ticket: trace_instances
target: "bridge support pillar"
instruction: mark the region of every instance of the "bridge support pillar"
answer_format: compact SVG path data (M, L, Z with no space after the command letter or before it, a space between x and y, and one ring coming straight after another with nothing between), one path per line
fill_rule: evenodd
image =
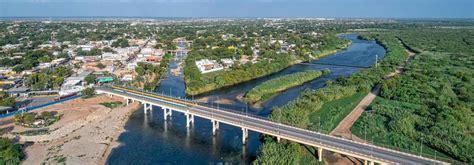
M216 132L219 128L219 122L215 120L211 120L213 126L212 131L212 132L215 137L216 133Z
M189 128L192 123L193 125L194 121L194 115L193 115L189 113L185 113L186 117L186 127Z
M281 139L278 135L277 137L277 142L280 142L281 140Z
M147 112L152 110L152 104L143 103L144 109L144 113L147 114Z
M364 160L364 165L373 165L376 163L374 161ZM381 164L383 164L382 162Z
M318 161L320 161L321 163L322 159L323 149L322 148L318 148Z
M242 128L242 133L243 131L242 138L242 143L245 144L246 144L248 136L248 129L246 128Z
M127 107L129 104L129 99L128 98L124 98L126 102Z
M162 108L164 111L164 120L167 120L168 115L170 118L172 115L172 110L169 108L162 107Z

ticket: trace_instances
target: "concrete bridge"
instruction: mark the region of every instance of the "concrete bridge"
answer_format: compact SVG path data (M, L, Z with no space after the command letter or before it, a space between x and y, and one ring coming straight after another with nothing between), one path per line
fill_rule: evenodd
M429 164L442 165L447 163L415 155L384 148L369 144L357 142L337 137L295 127L271 121L265 118L241 113L234 111L218 109L196 104L189 100L179 99L147 92L139 91L117 86L103 86L96 89L97 93L104 93L111 97L116 96L124 98L127 103L138 101L143 104L145 114L149 111L151 111L153 106L161 107L164 111L164 118L165 120L172 115L173 111L183 113L186 117L186 126L189 127L194 123L195 116L210 120L213 126L212 131L214 135L219 128L219 124L222 123L242 128L242 141L245 145L247 139L249 130L276 137L279 140L284 139L317 148L318 161L322 161L322 152L325 150L350 156L364 160L364 164Z

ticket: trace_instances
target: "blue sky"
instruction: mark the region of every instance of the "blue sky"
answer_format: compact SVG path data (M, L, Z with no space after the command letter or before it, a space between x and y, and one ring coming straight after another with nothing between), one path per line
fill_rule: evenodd
M0 17L79 17L102 16L149 17L336 17L357 18L361 17L380 18L474 18L474 0L0 0Z

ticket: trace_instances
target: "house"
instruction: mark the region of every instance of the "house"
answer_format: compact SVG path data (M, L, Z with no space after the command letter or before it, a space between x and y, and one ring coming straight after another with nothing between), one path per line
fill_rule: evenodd
M138 63L134 63L132 62L127 64L127 69L135 70L134 69L136 68L137 64Z
M50 63L40 63L38 66L39 69L42 69L49 68L53 65Z
M219 60L223 63L223 67L225 68L228 68L232 66L234 64L234 60L230 59L226 58L228 59L223 59Z
M57 58L59 59L52 60L51 63L53 66L57 66L61 64L63 64L67 61L66 60L65 58Z
M146 58L146 62L160 62L161 61L161 57L155 56L149 56L147 57Z
M7 94L8 94L12 97L27 96L28 96L29 91L30 93L30 88L24 87L14 87L16 88L12 88L8 90L7 89Z
M132 81L133 79L133 75L129 74L127 74L122 77L122 81Z
M223 67L218 64L216 60L202 59L203 60L195 61L196 65L202 74L203 73L207 73L216 71L224 69Z
M85 86L85 77L86 77L93 72L91 71L87 71L87 70L81 72L75 76L68 77L64 82L61 87L61 89L59 92L59 93L61 96L79 92L85 89L84 84Z

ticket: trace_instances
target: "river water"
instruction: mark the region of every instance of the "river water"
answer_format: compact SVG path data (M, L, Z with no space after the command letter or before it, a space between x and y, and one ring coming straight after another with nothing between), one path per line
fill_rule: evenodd
M242 145L242 133L240 128L222 124L216 136L212 136L212 126L209 120L195 117L195 125L188 129L185 124L186 119L184 115L178 112L174 112L171 120L164 121L162 109L154 107L153 111L145 115L142 110L136 111L130 118L125 126L126 132L122 133L118 140L123 145L114 149L109 157L107 164L213 164L222 163L247 164L255 160L261 145L259 133L249 131L249 137L246 145ZM273 106L281 106L297 98L298 94L306 89L317 89L323 87L328 80L334 80L340 77L348 76L360 70L358 67L349 67L319 64L332 64L358 66L369 66L374 64L376 56L382 58L385 54L384 48L372 41L359 40L355 34L346 34L339 37L352 40L352 44L345 50L330 56L313 61L310 63L320 63L316 65L309 65L297 64L274 74L227 88L221 89L197 96L193 99L202 100L211 106L216 106L228 108L262 116L268 116ZM292 88L272 98L257 108L247 106L236 98L257 85L269 79L297 72L308 70L320 70L329 69L331 73L298 87ZM168 94L178 97L185 97L185 88L183 76L174 76L169 74L161 82L156 92ZM178 63L172 62L169 68L176 68Z

